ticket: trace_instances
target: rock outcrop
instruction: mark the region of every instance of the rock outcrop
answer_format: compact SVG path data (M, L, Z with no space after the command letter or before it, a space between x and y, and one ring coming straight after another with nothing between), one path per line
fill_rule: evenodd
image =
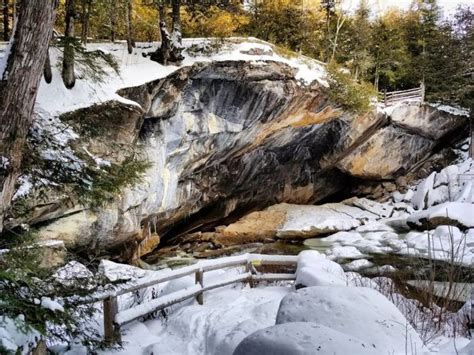
M230 61L226 62L199 64L184 68L165 78L141 86L120 90L119 95L138 103L140 107L126 102L108 102L68 114L68 119L83 118L90 127L100 128L102 134L84 135L72 141L71 145L87 145L91 156L97 155L114 162L122 162L129 148L139 146L150 166L140 184L123 192L114 202L91 211L77 206L65 210L62 203L42 203L41 223L55 218L54 224L42 230L42 238L53 237L96 248L123 252L124 244L130 251L125 258L144 254L152 250L160 240L169 243L176 237L185 233L234 221L246 213L278 203L309 204L324 200L347 188L355 178L373 181L392 180L408 172L433 153L445 138L460 134L468 121L465 117L448 114L426 105L413 104L399 105L390 115L377 111L360 114L345 112L329 100L324 88L316 82L308 86L302 85L295 77L294 69L279 62ZM14 216L12 225L35 222L31 218Z

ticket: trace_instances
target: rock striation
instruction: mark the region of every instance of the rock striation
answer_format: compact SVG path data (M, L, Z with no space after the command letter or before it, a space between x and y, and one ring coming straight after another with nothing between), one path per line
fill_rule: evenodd
M76 203L66 209L57 199L32 206L31 210L42 209L41 218L32 219L28 213L22 217L12 216L10 226L38 221L55 223L39 230L43 239L65 239L69 245L82 245L121 254L124 259L140 256L153 250L159 242L168 244L183 234L232 222L247 213L280 203L311 204L325 200L346 190L355 181L392 181L409 172L431 156L445 143L445 139L463 136L468 118L447 113L430 106L411 103L399 105L389 113L377 110L362 114L346 112L328 99L327 89L316 82L304 86L295 77L295 69L280 62L227 61L195 64L181 69L165 78L136 87L122 89L118 93L128 100L102 103L67 114L69 119L86 118L89 126L101 128L101 134L80 136L70 144L87 145L89 154L120 163L129 149L140 149L142 157L150 163L142 182L126 190L112 202L102 207L91 209ZM266 227L272 232L286 211L275 211L275 222Z

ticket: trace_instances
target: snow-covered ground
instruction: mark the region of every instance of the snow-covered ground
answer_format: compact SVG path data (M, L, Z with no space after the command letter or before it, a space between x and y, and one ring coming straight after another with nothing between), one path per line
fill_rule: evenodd
M77 78L75 87L70 90L65 88L58 68L53 64L53 81L49 85L42 79L37 100L37 107L54 115L93 105L99 103L114 100L134 105L138 104L119 96L116 92L123 88L138 86L167 76L183 67L190 66L198 62L212 62L245 60L256 64L266 61L275 61L285 63L296 69L296 77L303 83L308 84L316 80L323 85L327 84L325 80L326 71L323 64L313 59L302 56L288 57L278 54L278 50L268 43L252 38L230 38L225 41L195 38L197 39L184 39L183 43L185 59L180 67L171 65L167 67L142 56L155 50L159 43L137 43L137 47L132 54L128 54L126 42L89 44L86 47L91 51L98 50L113 56L119 66L119 74L104 64L104 69L107 73L102 82L95 82L88 78ZM58 50L51 49L52 62L56 63L60 54ZM81 71L80 66L77 71Z
M361 222L360 214L353 214L341 220L328 218L334 223L330 226L338 232L324 238L306 240L305 244L309 246L315 245L319 250L322 244L327 246L326 254L331 260L344 259L365 259L367 255L392 253L402 255L411 255L438 260L453 261L471 267L474 263L474 162L470 159L465 159L457 164L449 166L439 172L434 172L427 178L419 182L417 186L403 194L395 192L390 201L382 204L363 199L351 202L363 208L366 212L370 211L372 218L366 218ZM296 221L289 221L302 230L314 228L318 223L311 213L305 214L302 208ZM356 266L358 270L371 265L367 263ZM333 212L333 218L338 213Z
M167 313L143 322L134 322L122 329L124 345L121 349L100 351L101 354L166 354L175 355L220 354L257 354L257 348L259 354L315 354L314 350L319 348L322 354L347 354L350 348L353 354L462 354L470 340L460 337L454 341L441 332L428 346L424 346L417 332L406 319L406 315L418 309L417 301L409 300L398 294L390 293L391 300L398 299L395 305L386 298L387 288L379 283L352 272L345 273L339 265L316 251L306 251L299 254L296 284L307 287L297 290L290 282L277 285L261 285L256 288L238 284L207 292L204 296L204 305L199 305L193 300L188 300L170 308ZM125 278L144 277L151 272L108 262L102 270L109 278L114 279L123 272ZM163 295L194 283L194 278L186 277L181 280L167 283L162 290ZM207 281L227 273L239 273L243 270L234 269L225 271L212 272ZM84 354L86 349L78 345L64 353L69 354ZM121 299L120 308L131 306L128 299Z

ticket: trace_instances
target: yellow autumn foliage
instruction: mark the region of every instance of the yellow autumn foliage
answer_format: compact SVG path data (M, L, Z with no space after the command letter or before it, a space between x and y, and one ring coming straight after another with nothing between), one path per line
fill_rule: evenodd
M227 37L235 35L238 29L243 25L248 24L249 18L245 15L232 13L221 9L216 6L212 6L209 10L208 8L205 13L201 12L191 14L183 10L182 16L183 34L186 37Z

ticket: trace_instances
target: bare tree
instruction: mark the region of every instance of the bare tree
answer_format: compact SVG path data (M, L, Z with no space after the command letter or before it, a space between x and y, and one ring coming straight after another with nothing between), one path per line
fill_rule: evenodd
M53 28L55 16L56 0L22 0L18 15L17 23L11 41L10 51L6 53L6 64L1 73L0 90L0 231L3 231L3 222L5 215L9 208L15 187L15 182L19 175L27 134L33 119L33 110Z
M64 39L64 47L63 60L62 77L66 88L70 89L74 87L75 83L74 63L75 57L74 40L74 23L76 14L75 5L75 0L66 0L65 30Z

